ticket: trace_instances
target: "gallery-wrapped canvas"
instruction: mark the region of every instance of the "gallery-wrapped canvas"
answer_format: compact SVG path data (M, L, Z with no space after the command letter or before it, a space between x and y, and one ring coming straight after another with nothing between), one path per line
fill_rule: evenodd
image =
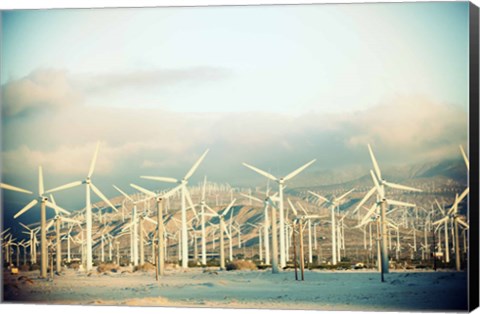
M271 309L341 311L469 311L478 307L479 203L478 196L479 8L471 2L405 2L393 3L220 5L113 8L14 9L1 11L1 185L2 303L7 304L38 304Z

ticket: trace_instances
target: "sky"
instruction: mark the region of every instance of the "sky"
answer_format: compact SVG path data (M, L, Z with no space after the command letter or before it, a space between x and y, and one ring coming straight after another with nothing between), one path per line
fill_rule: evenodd
M93 181L109 197L117 196L112 183L132 193L127 184L134 183L152 188L160 186L139 178L142 174L182 177L206 148L211 150L191 180L195 183L207 175L210 180L238 185L261 185L264 179L242 166L243 161L281 176L315 158L317 162L307 170L342 169L359 165L371 167L366 144L372 144L381 165L405 164L460 158L458 144L468 145L468 2L429 3L356 4L115 9L20 10L2 12L1 62L2 116L2 182L37 191L37 168L43 165L46 189L86 177L97 140L101 143ZM28 198L5 192L5 215L12 215L28 202ZM60 195L60 202L75 209L82 208L83 188Z

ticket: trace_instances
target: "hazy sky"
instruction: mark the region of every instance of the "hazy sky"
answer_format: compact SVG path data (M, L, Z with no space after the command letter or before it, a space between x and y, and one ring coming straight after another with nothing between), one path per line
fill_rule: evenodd
M468 2L442 3L432 2L374 4L120 9L2 11L1 74L2 98L2 181L37 190L37 166L44 165L46 188L85 177L97 140L102 142L95 177L99 186L109 196L117 196L110 184L116 184L133 193L127 186L133 182L153 186L138 177L145 174L181 177L206 148L212 149L192 180L197 182L205 173L213 180L235 184L264 182L262 178L240 165L243 160L281 176L314 158L318 159L310 171L357 165L370 166L366 143L372 143L381 164L421 162L459 157L458 144L466 145L468 110Z

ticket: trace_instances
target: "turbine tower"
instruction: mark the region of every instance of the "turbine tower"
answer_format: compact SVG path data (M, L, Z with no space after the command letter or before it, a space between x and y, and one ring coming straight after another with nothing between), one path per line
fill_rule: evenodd
M278 183L279 187L279 219L280 245L280 265L283 269L286 265L286 256L285 233L284 209L283 198L283 191L286 181L290 180L316 161L314 158L313 160L304 165L290 173L284 177L278 178L267 172L245 163L243 165L260 174Z

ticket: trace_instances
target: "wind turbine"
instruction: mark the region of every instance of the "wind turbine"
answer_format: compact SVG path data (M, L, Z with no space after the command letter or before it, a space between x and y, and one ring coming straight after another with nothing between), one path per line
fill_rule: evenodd
M455 202L443 218L434 222L432 225L437 225L443 222L448 221L453 222L454 225L455 241L456 268L457 271L460 271L461 267L460 255L459 238L458 226L459 224L465 227L465 228L469 228L469 226L461 217L458 213L458 205L465 197L468 193L469 189L468 187L459 197L457 193L456 195Z
M295 207L292 203L288 197L287 200L294 214L294 220L300 221L302 225L306 221L308 225L308 234L309 256L309 263L312 264L313 262L313 258L312 237L312 230L311 219L316 219L325 218L325 216L313 215L308 213L304 207L299 203L297 201L297 204L300 208L303 211L304 215L299 215L299 214ZM299 240L303 242L303 237ZM301 234L303 235L303 230ZM302 246L303 248L303 243Z
M335 265L337 264L337 259L336 252L337 254L336 243L336 232L335 209L339 207L341 201L348 195L355 190L353 189L350 190L339 197L333 197L332 199L328 199L318 194L311 191L307 191L312 195L313 195L327 203L331 209L331 214L332 234L332 264Z
M151 197L155 198L157 206L157 220L156 222L152 220L150 221L157 224L157 235L158 247L157 258L158 262L157 264L158 274L163 277L164 273L165 249L165 238L164 236L165 232L165 228L163 216L163 200L167 199L175 194L179 189L183 189L184 185L182 184L174 188L169 191L162 194L158 194L139 186L134 184L130 184L130 186L147 195Z
M181 187L181 227L182 249L182 268L188 268L188 240L186 212L186 206L185 199L187 198L192 207L194 207L189 193L186 187L188 180L194 173L207 154L209 150L207 149L203 154L196 162L183 178L179 180L174 178L167 177L147 176L141 176L141 178L159 181L161 182L176 183Z
M35 241L36 239L36 235L40 230L40 228L38 227L33 229L20 222L18 223L23 227L28 230L28 232L24 231L22 232L29 235L30 237L30 242L29 240L30 246L30 257L31 263L32 265L36 263L36 245Z
M24 207L14 215L14 219L18 218L21 215L39 203L40 203L41 211L40 210L41 220L41 272L40 276L43 278L47 278L47 248L48 250L46 232L47 232L46 223L46 208L47 206L57 211L65 212L68 216L69 212L49 201L47 197L45 196L42 167L40 165L38 172L38 196L30 202Z
M388 199L386 199L385 191L385 187L416 192L420 192L422 190L386 181L383 177L379 166L370 145L368 143L368 148L375 172L370 169L370 173L375 186L374 187L377 193L377 203L380 208L381 241L381 250L382 266L381 268L383 273L389 273L389 265L387 241L387 221L386 216L387 204L393 205L414 207L416 205ZM368 199L367 196L373 194L371 189L353 212L354 214L358 208Z
M243 163L244 166L276 182L279 186L279 211L280 219L279 223L280 233L280 265L283 269L286 265L286 256L285 233L284 211L283 196L283 192L284 186L286 181L290 180L316 161L314 158L313 160L304 165L290 173L284 177L278 178L267 172L263 170L257 168L246 163Z
M237 199L233 199L230 204L226 207L222 214L219 214L207 205L206 204L206 208L219 218L220 230L220 268L221 270L225 270L225 254L224 241L224 237L223 232L225 233L230 240L231 242L231 236L226 227L224 219L227 214L232 207L236 200Z
M144 199L139 199L135 200L119 188L113 184L113 187L125 197L133 203L131 223L128 225L132 227L133 243L133 249L132 253L134 266L137 266L139 262L139 242L138 238L139 234L138 229L138 223L137 204L144 201L145 199L149 199L152 197L148 197ZM140 248L143 248L143 243L140 241ZM140 257L141 261L144 258ZM144 237L140 234L142 238Z
M70 183L64 185L47 191L47 193L51 193L75 187L84 184L86 185L86 211L85 209L86 219L86 270L88 271L92 270L93 266L92 239L92 212L91 195L91 191L92 191L109 206L117 212L118 212L114 205L108 200L105 196L93 183L91 179L94 171L99 148L100 143L98 141L96 148L90 167L89 171L86 178L82 181L77 181Z

